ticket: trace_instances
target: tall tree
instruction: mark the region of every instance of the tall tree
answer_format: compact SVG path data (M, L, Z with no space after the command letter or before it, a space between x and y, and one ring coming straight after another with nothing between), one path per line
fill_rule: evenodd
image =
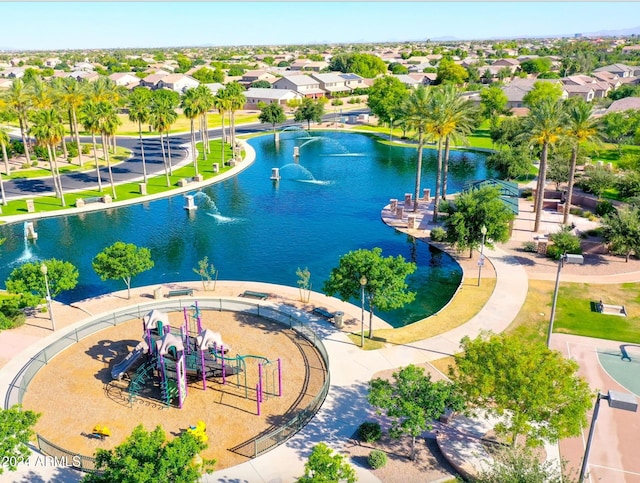
M368 95L367 104L370 109L378 118L381 123L388 124L390 128L390 140L393 127L393 121L398 119L398 109L409 95L408 89L397 77L391 76L384 76L376 79L368 91Z
M577 101L571 102L567 104L568 117L564 135L570 140L572 145L571 162L570 160L567 194L563 214L563 225L567 224L572 199L576 166L579 152L580 145L587 142L591 142L599 140L598 128L596 122L592 117L592 106L581 99Z
M437 69L437 77L436 82L440 84L446 83L450 83L458 85L461 85L465 82L469 75L466 69L460 65L456 64L451 58L443 58L440 62Z
M450 152L450 145L452 141L458 144L466 142L466 136L470 134L474 127L476 109L472 101L461 97L461 93L455 85L451 84L446 84L441 91L443 105L446 106L443 114L448 121L447 123L449 128L445 136L441 194L443 200L446 199L448 183L448 168Z
M461 193L453 200L446 204L447 216L445 223L447 235L446 240L455 246L458 251L469 249L469 256L471 257L474 249L479 247L483 238L482 233L482 226L487 229L485 242L489 247L494 242L506 242L509 238L509 226L515 216L500 198L500 193L497 188L488 186Z
M95 166L99 191L103 192L99 161L97 151L96 134L101 132L100 129L100 112L96 103L92 101L88 101L82 105L80 109L80 118L84 129L91 133Z
M434 201L433 222L437 222L440 199L440 193L442 180L443 164L443 142L451 132L451 127L448 110L447 102L447 98L444 92L444 86L442 86L429 98L429 119L426 131L428 136L437 141L437 160L436 179Z
M306 121L308 125L308 130L310 130L310 121L321 122L324 111L324 105L318 100L314 100L310 98L304 98L301 103L294 112L294 121L299 122Z
M110 183L112 190L112 196L114 200L117 198L108 145L108 140L110 135L114 134L119 120L115 106L111 102L105 101L101 101L96 104L96 112L99 122L99 127L102 139L103 153L107 166Z
M175 108L177 103L173 97L166 94L169 91L154 91L150 111L150 121L152 125L160 134L160 141L165 171L167 186L170 186L170 175L172 175L172 165L170 155L168 161L164 145L163 135L169 131L171 126L177 118L177 114ZM169 140L166 144L169 145Z
M381 248L376 247L371 250L362 249L349 252L340 258L338 266L332 269L328 279L323 284L322 291L329 296L338 295L341 300L358 299L361 294L362 287L360 283L361 277L366 277L364 292L369 304L369 338L373 338L373 331L372 320L375 309L388 310L399 308L413 301L416 293L407 291L406 277L416 271L416 264L406 261L400 254L396 257L391 256L383 258Z
M225 126L224 121L225 115L230 109L230 102L228 97L225 93L225 88L218 90L214 99L214 106L218 111L221 117L221 162L223 166L225 162L224 156L226 137L225 130Z
M25 157L27 162L31 161L28 139L27 135L29 127L28 122L28 114L31 108L31 99L23 81L20 79L15 79L8 91L6 97L6 101L9 108L15 114L18 119L24 148Z
M276 130L276 124L283 123L286 119L283 107L279 103L273 102L262 107L259 117L260 122L267 123L272 125L273 132L275 138Z
M57 160L56 147L64 135L64 127L60 115L56 110L50 108L39 110L35 113L30 131L35 138L37 143L47 148L47 150L55 193L61 200L62 207L66 206Z
M453 384L445 381L432 382L430 374L425 374L424 369L413 365L410 365L392 374L393 382L387 379L377 378L370 381L368 399L369 403L376 408L379 413L384 412L391 420L390 436L396 438L404 434L411 436L411 449L410 456L411 460L415 460L415 446L416 438L425 431L432 429L432 422L444 414L446 408L456 411L464 410L464 401L457 392Z
M225 88L225 93L228 97L229 102L228 106L230 115L231 123L230 129L231 133L232 151L235 158L237 154L236 149L235 116L236 111L241 110L246 102L246 98L243 93L244 89L239 83L234 81L235 82L228 83Z
M532 89L524 96L523 101L531 110L535 105L541 102L549 102L558 103L562 98L563 91L561 82L536 81L534 84Z
M422 170L423 153L425 137L430 121L431 111L429 91L424 86L420 86L411 92L406 100L404 101L399 110L400 117L409 127L417 132L418 136L417 158L414 197L414 203L413 212L418 211L418 201L421 195L420 190Z
M108 279L115 280L122 279L127 287L128 294L127 298L130 299L131 278L154 267L150 250L143 247L138 247L134 244L119 241L106 248L95 256L92 262L93 269L100 277L103 281Z
M146 163L142 133L142 124L148 122L150 117L150 109L151 91L144 88L135 88L129 96L128 101L129 120L138 124L140 146L141 150L144 183L147 183L148 179L147 176Z
M197 91L198 103L198 107L200 114L200 136L203 146L203 159L206 159L206 155L210 153L210 148L208 130L208 113L215 105L215 98L211 90L206 86L201 84L194 89Z
M490 125L492 130L496 129L500 118L499 116L508 112L507 107L508 100L507 96L499 86L491 86L480 91L481 105L482 114L485 118L490 120Z
M495 427L497 433L508 437L511 444L515 446L520 435L525 435L527 446L537 446L543 441L555 442L560 439L579 435L587 423L586 414L591 406L593 398L587 382L577 375L578 365L574 360L564 358L560 352L549 350L544 344L525 341L513 335L499 335L487 333L473 339L465 336L461 342L462 353L455 356L455 369L450 367L450 376L460 389L467 402L476 408L481 408L496 416L503 417L502 422Z
M200 99L198 93L194 88L185 91L181 98L181 107L184 115L190 120L190 126L192 157L194 167L195 175L198 176L198 167L196 149L195 120L201 116Z
M565 124L566 115L561 103L552 98L545 98L533 104L529 113L524 120L525 134L531 144L537 145L541 146L540 162L538 176L537 186L536 190L534 232L539 231L546 181L547 160L549 148L559 141L561 135Z
M75 138L78 149L79 165L83 167L82 149L80 143L78 124L78 111L86 99L86 95L84 85L72 78L65 78L61 86L61 90L59 93L59 98L62 104L71 114L72 125L71 128L71 133L75 134Z

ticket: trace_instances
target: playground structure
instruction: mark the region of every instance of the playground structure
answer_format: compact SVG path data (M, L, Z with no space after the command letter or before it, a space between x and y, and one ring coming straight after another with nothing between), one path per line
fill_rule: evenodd
M179 328L170 327L168 314L153 309L142 318L144 332L142 341L123 359L112 367L111 378L121 380L126 374L130 381L128 387L128 400L131 408L144 388L148 388L150 384L159 386L160 400L169 408L177 399L177 407L182 408L186 398L190 382L202 381L202 390L207 391L207 380L225 385L230 384L244 390L244 397L249 399L250 389L247 374L247 361L257 361L257 383L255 387L255 394L258 416L261 412L260 404L269 396L282 396L282 365L279 357L276 364L265 357L253 355L241 355L229 356L230 348L225 346L220 333L202 327L200 309L197 302L189 309L183 307L183 322ZM142 364L136 365L145 355L146 359Z

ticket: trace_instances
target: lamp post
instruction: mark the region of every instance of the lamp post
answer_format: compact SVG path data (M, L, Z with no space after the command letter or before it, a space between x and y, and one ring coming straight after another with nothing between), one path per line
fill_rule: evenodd
M638 405L636 398L631 394L615 391L609 391L607 395L603 395L599 392L598 392L595 404L589 432L579 478L579 483L583 483L587 469L588 464L588 460L597 419L601 400L603 399L608 401L610 407L616 409L620 409L636 413Z
M558 266L553 298L547 340L547 347L550 348L550 343L553 327L555 315L558 293L561 269L562 269L565 263L576 264L584 264L584 258L582 255L572 254L568 254L564 253L561 257L558 263Z
M52 326L52 330L55 331L55 326L54 315L52 309L50 290L48 280L48 268L43 262L40 269L44 277L46 289L46 299L50 318Z
M478 264L479 269L477 286L479 287L481 282L481 274L482 268L484 264L484 249L487 230L486 226L483 224L480 229L480 231L482 235L482 239L481 250L479 259Z
M364 311L365 291L365 287L367 284L367 278L363 274L359 281L361 288L361 310L362 308L361 317L361 340L360 347L364 347Z

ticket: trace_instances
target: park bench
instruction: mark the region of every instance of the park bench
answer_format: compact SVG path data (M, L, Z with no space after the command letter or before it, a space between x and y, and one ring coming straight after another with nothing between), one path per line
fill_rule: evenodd
M192 296L193 294L193 289L175 289L177 290L172 290L168 292L167 296L168 298L178 296Z
M247 290L241 295L242 297L253 298L262 300L266 300L269 296L269 294L265 293Z
M325 318L330 321L334 318L334 313L328 311L323 308L319 307L317 307L312 310L312 313L321 317Z

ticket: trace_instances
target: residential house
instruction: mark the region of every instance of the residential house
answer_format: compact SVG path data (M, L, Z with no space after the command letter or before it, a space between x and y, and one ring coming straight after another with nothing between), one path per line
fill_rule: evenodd
M323 74L313 73L309 76L318 81L321 89L325 91L328 98L342 92L350 92L351 88L346 85L346 80L338 74L332 73Z
M351 89L364 88L368 87L366 83L364 78L356 74L352 73L337 73L337 75L345 80L345 85Z
M423 83L419 80L416 80L416 79L407 74L399 74L397 75L392 75L395 77L406 86L409 88L413 89L417 87Z
M76 70L70 73L68 73L66 77L74 78L77 82L93 82L100 78L100 74L95 72L83 71Z
M244 85L248 86L252 83L258 81L266 81L270 83L274 82L277 77L269 72L265 70L251 70L245 72L242 76L240 83Z
M49 58L45 59L43 63L45 67L53 68L57 65L61 63L61 59L56 57L51 57L53 58Z
M153 90L158 88L158 84L160 80L170 74L166 73L159 74L151 74L141 79L140 86L149 88Z
M634 67L619 63L609 65L598 68L594 70L594 73L601 72L609 72L616 75L620 78L632 77L636 75L640 75L640 67Z
M204 84L211 92L214 97L218 92L219 90L224 88L223 84L219 83L207 83L209 84Z
M24 76L25 68L23 67L13 67L15 68L8 69L3 72L3 76L12 79L21 78Z
M429 85L433 83L437 78L437 74L435 73L409 73L408 76L418 81L423 85Z
M592 72L592 76L599 81L607 83L611 89L616 89L622 85L619 78L617 74L605 71L600 72Z
M163 77L156 84L158 89L168 89L181 94L185 92L186 90L197 87L200 83L195 79L191 77L184 74L170 74Z
M526 94L533 89L534 84L537 82L549 82L558 84L562 86L562 98L565 99L570 96L560 81L556 79L525 79L515 78L511 83L501 88L507 97L508 101L506 106L511 109L526 107L523 100Z
M250 110L258 109L258 104L261 103L268 104L277 103L284 107L285 107L288 101L295 99L302 99L303 96L299 93L289 89L263 88L249 88L243 93L246 99L246 103L243 109Z
M584 98L588 101L590 101L595 98L605 98L611 89L609 84L594 77L583 75L572 75L561 79L570 97L580 96ZM587 86L593 90L593 96L589 96L587 93L587 89L574 89L579 86Z
M606 115L612 112L618 112L630 110L640 110L640 97L627 97L615 101L609 106L605 112Z
M4 78L0 78L0 89L7 89L11 87L13 83L13 79Z
M572 84L565 84L564 88L570 98L573 97L580 97L586 101L590 102L594 99L595 91L591 84L578 85Z
M88 62L78 62L73 66L74 71L84 71L88 72L93 71L95 70L94 65Z
M114 73L108 76L112 80L119 86L124 86L129 89L133 89L135 87L140 85L141 79L132 73Z
M517 59L509 58L502 58L504 59L499 59L494 62L491 66L492 67L508 68L512 75L519 69L520 63Z
M325 91L321 89L319 81L307 75L293 75L291 76L283 77L274 82L272 86L277 89L289 89L299 93L304 97L307 97L316 99L322 97L324 97Z

